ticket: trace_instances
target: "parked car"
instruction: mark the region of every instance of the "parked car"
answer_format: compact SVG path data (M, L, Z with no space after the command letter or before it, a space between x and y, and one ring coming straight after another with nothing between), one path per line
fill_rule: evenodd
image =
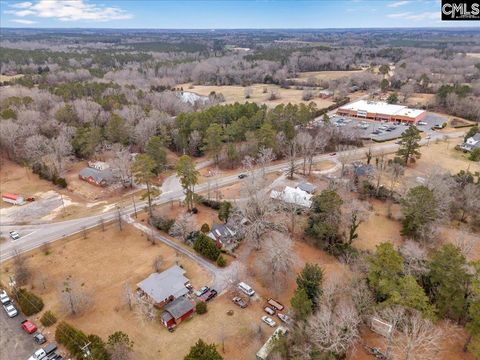
M248 306L247 302L240 297L234 297L232 300L235 304L242 308L246 308Z
M17 240L21 237L20 236L17 231L10 231L9 233L11 238L13 239L11 240Z
M0 293L0 301L2 305L4 305L11 302L9 297L5 290L1 290Z
M29 320L24 320L21 324L22 329L28 333L28 334L32 334L36 332L37 330L37 328L35 324Z
M262 316L261 320L267 324L267 325L271 327L275 327L276 326L276 322L274 320L267 316Z
M10 302L4 305L3 306L3 307L9 317L12 318L18 315L18 312L14 305Z
M280 313L277 313L278 318L283 322L288 324L291 323L292 319L288 316L284 314Z
M198 298L199 297L206 293L209 289L209 287L207 286L203 286L203 287L196 291L195 294Z
M268 314L273 316L274 314L275 316L275 310L270 307L269 308L268 306L264 308L264 311Z
M427 125L427 122L420 121L419 120L418 125L423 125L421 126L426 125Z
M240 179L246 178L248 175L243 173L241 174L239 174L238 177Z
M217 291L214 289L209 289L207 292L202 295L201 295L199 299L204 302L207 302L211 300L217 295Z
M273 308L278 311L282 311L284 308L284 306L282 304L275 300L271 298L270 297L267 301L268 304Z
M38 332L36 333L35 333L33 337L35 342L38 344L42 344L46 342L46 338L45 337L42 333Z
M336 152L332 152L334 153L330 153L330 156L335 156L336 154Z
M57 346L55 343L51 343L44 348L39 349L34 352L29 358L28 360L50 360L52 359L59 360L64 358L54 353L57 348Z

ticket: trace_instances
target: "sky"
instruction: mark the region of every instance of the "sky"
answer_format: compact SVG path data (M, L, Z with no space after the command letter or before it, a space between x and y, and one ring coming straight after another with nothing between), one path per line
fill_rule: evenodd
M258 0L34 0L22 1L0 0L0 27L67 28L100 28L203 29L288 28L366 28L409 27L474 26L480 28L480 21L440 21L441 0Z

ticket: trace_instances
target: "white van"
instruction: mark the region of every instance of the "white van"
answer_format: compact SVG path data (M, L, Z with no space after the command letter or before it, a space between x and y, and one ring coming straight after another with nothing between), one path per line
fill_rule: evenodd
M243 282L241 282L238 284L238 288L244 293L249 296L253 296L255 293L255 291L247 284Z

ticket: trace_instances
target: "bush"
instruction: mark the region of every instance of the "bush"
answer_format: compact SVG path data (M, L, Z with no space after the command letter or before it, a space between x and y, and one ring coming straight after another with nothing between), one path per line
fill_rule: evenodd
M204 302L201 301L196 303L196 312L201 315L201 314L205 314L208 310L207 308L207 304Z
M163 217L159 215L152 215L149 220L150 224L160 230L168 233L175 222L175 220L173 219L168 219Z
M195 251L201 254L207 258L213 261L217 260L220 254L220 250L217 246L215 242L206 235L200 232L197 237L194 243L193 247Z
M65 179L66 178L56 178L54 184L62 188L66 188L67 187L67 183Z
M42 299L38 296L31 292L23 288L21 288L14 293L14 298L17 302L21 310L25 316L30 316L38 313L44 308L44 304Z
M46 327L50 326L56 323L57 319L53 312L51 311L46 311L42 316L40 319L41 324Z
M469 157L469 160L477 162L478 161L480 161L480 147L479 149L478 147L473 150L472 151Z
M226 266L226 262L225 258L221 255L217 258L216 262L219 267L224 267Z
M201 227L201 232L205 233L205 234L209 232L210 230L210 228L208 224L206 223L204 223Z
M198 209L195 207L194 208L193 207L191 211L193 214L197 214L198 213Z

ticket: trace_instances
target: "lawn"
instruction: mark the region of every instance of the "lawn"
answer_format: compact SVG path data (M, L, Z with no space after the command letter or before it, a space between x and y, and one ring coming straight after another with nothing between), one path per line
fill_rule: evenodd
M312 78L318 81L327 81L334 80L346 77L363 72L363 70L354 70L352 71L319 71L305 72L299 73L297 78L292 80L300 79L305 80Z

